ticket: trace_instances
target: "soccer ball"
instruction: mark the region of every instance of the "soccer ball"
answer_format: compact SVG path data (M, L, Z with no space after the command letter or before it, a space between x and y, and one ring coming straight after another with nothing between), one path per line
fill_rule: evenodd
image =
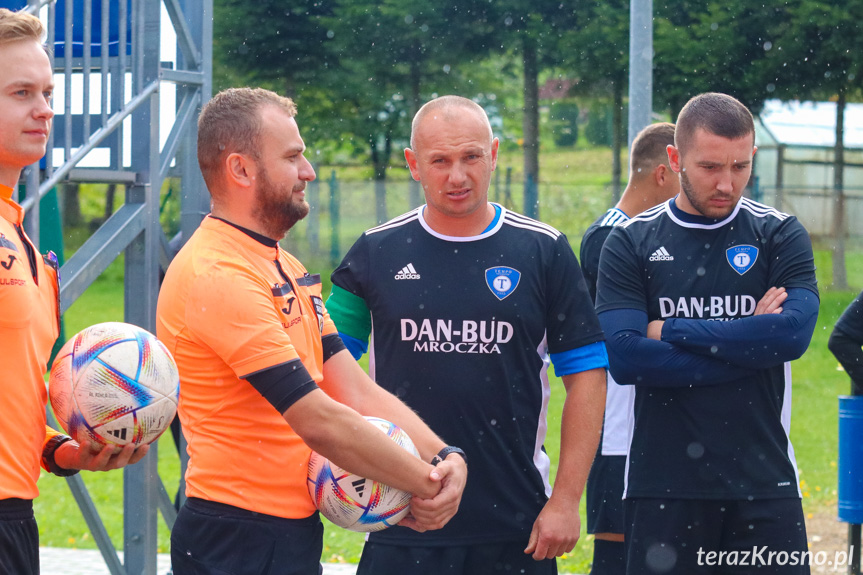
M86 328L67 341L55 358L49 378L49 394L55 415L63 429L80 444L85 437L99 444L149 444L156 440L170 424L176 414L179 391L179 378L177 366L165 346L146 330L126 323L106 322Z
M340 468L316 452L312 452L308 469L308 486L310 494L318 510L333 523L348 530L362 532L369 532L382 530L396 524L408 514L411 494L353 474ZM419 455L412 441L404 430L390 422L376 417L365 417L369 421L404 449L418 457Z

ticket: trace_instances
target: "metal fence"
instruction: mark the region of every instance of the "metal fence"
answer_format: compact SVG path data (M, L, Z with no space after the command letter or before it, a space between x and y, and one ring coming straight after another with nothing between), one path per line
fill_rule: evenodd
M814 239L824 242L828 242L835 237L836 224L833 207L837 197L834 189L826 187L806 187L784 186L780 188L774 187L760 187L760 195L757 199L782 211L796 216L806 228ZM844 191L845 229L849 238L856 240L863 240L863 227L853 224L863 220L863 188L854 188L845 186Z

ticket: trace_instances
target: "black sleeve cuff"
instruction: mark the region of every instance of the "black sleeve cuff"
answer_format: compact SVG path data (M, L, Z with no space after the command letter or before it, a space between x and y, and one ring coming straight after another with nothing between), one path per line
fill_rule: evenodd
M65 469L58 466L55 460L55 453L58 447L69 441L73 441L71 437L64 435L56 435L47 441L43 448L42 455L42 460L43 464L52 474L63 477L67 477L77 474L80 470L70 469Z
M323 361L325 362L338 352L347 349L345 345L337 333L322 337Z
M275 407L280 414L285 411L301 398L318 387L300 360L298 359L248 375L244 377L265 399Z

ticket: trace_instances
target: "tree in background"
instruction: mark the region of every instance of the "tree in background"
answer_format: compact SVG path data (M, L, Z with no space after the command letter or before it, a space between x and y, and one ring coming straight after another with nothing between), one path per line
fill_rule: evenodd
M563 148L572 148L578 143L578 119L580 111L577 103L572 100L561 100L551 103L549 110L549 121L553 134L553 138L556 146Z
M786 4L787 16L776 29L774 43L776 56L764 72L770 83L771 91L781 98L827 100L836 102L833 197L834 241L832 252L833 274L833 288L848 289L847 273L845 263L845 237L847 233L844 185L844 118L846 103L850 96L860 100L863 77L863 41L860 36L863 32L863 0L848 0L839 4L809 0L793 0Z
M775 2L754 4L720 2L712 0L669 0L656 7L654 36L654 107L671 109L673 119L690 98L702 92L717 91L734 96L756 113L762 108L764 100L772 97L764 78L764 64L771 60L773 29L787 17L784 3Z
M486 58L489 50L488 36L491 28L483 6L465 6L461 3L419 0L409 3L393 0L354 0L342 2L335 8L333 17L327 20L334 38L329 48L338 64L338 73L329 87L333 94L351 102L358 115L365 119L357 126L368 142L374 169L379 222L386 220L385 197L386 170L392 158L393 140L399 136L406 145L409 133L409 122L424 101L424 95L442 90L446 93L455 92L462 81L459 69L469 68L472 61ZM411 183L411 205L421 204L418 185Z
M612 191L615 201L620 198L622 173L621 156L626 140L626 127L624 95L628 85L629 2L622 0L607 0L603 2L583 2L578 6L578 25L567 34L563 43L563 49L569 56L561 66L577 75L579 81L574 90L576 94L596 100L591 107L590 122L585 133L591 138L607 134L607 125L611 126L610 141L604 144L612 147ZM603 117L608 108L610 98L611 122Z
M256 84L269 87L280 93L293 97L301 86L314 84L321 73L330 67L330 53L323 48L328 41L327 30L322 24L322 18L333 15L331 3L308 0L287 3L274 0L221 0L214 5L214 31L213 35L214 83L217 89L240 84Z
M523 212L530 217L539 217L538 185L540 176L539 161L539 75L543 69L549 69L559 64L567 55L561 52L562 38L575 27L578 14L577 2L562 2L551 0L501 0L493 4L496 14L497 38L502 48L517 52L521 55L523 84L523 142L525 187Z

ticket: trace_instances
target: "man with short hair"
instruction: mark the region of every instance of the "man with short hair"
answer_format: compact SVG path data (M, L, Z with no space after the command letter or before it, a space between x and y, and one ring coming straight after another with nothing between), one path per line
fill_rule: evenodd
M626 455L628 449L634 390L633 386L620 386L608 373L605 412L602 436L586 485L587 532L594 535L594 552L590 575L625 574L623 495ZM669 123L657 123L644 128L633 141L630 154L629 180L619 202L591 225L583 236L580 251L580 261L591 297L596 300L596 283L602 246L614 226L620 225L644 211L675 196L679 190L679 179L669 166L667 147L674 144L674 125Z
M597 289L597 310L608 340L611 373L618 383L635 386L634 425L628 455L624 505L626 524L625 542L627 574L751 572L757 564L759 573L809 573L806 561L751 563L753 548L799 557L808 549L794 454L789 438L791 399L790 361L805 353L815 326L819 303L811 245L807 232L796 218L741 196L751 175L754 147L754 122L747 107L725 94L707 93L692 98L681 111L676 124L675 145L668 148L671 169L679 173L682 192L675 199L651 209L614 228L602 248Z
M316 177L298 129L294 102L267 90L243 88L222 91L205 105L198 122L198 162L212 198L212 211L173 260L162 283L157 312L157 333L177 361L181 383L179 414L188 445L189 463L185 478L187 499L172 530L172 563L175 574L261 574L307 575L320 572L323 527L306 484L311 449L354 473L412 493L411 517L401 523L418 530L441 528L457 510L467 473L465 462L428 428L409 408L371 381L346 351L322 302L320 276L308 273L299 261L277 245L288 230L309 212L304 186ZM422 458L412 456L361 416L373 415L397 423L412 438Z
M355 358L362 354L371 336L370 371L377 382L404 400L436 431L465 450L471 470L460 512L440 531L419 534L396 528L369 535L358 569L359 575L446 574L481 575L501 572L540 575L557 573L555 558L573 549L580 534L579 503L599 437L604 399L606 357L602 335L578 263L566 237L554 228L488 202L488 190L499 147L484 110L469 99L446 95L423 105L412 122L411 147L404 152L412 175L423 187L427 204L362 234L333 274L333 291L327 305ZM559 464L553 491L549 481L550 461L543 448L550 389L546 370L552 361L565 387Z
M136 449L133 444L115 450L115 446L96 447L88 442L80 445L69 437L46 427L47 395L44 378L53 345L59 333L59 290L56 258L41 256L23 230L24 211L12 198L23 168L44 157L53 115L50 103L53 88L53 74L49 59L42 44L43 27L39 19L29 14L0 9L0 349L2 353L0 371L3 399L0 405L0 572L21 575L39 574L38 530L33 513L32 501L38 494L37 481L41 467L57 475L69 476L81 469L100 471L118 468L139 461L147 452L147 446Z

